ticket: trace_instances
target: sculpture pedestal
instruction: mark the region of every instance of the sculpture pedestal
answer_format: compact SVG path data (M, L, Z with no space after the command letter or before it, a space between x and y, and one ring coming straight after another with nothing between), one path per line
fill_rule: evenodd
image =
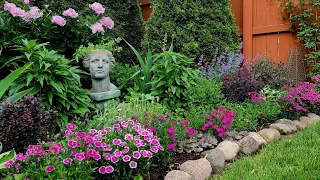
M102 110L106 107L108 100L113 99L120 96L121 93L120 90L116 90L114 91L103 92L97 93L90 93L89 96L93 102L93 103L95 106L97 108L101 110Z

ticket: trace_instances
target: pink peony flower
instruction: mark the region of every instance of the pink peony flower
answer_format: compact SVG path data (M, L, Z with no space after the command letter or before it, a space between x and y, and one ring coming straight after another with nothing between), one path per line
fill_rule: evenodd
M63 163L66 164L70 164L73 160L71 158L67 158L63 160Z
M106 167L105 166L101 166L98 171L99 171L100 174L105 174L106 172Z
M78 161L82 161L86 158L85 157L84 153L77 153L75 156L75 157Z
M129 164L130 168L132 168L133 169L137 167L137 163L135 161L131 161Z
M64 26L66 23L66 21L63 17L59 16L53 16L51 22L60 26ZM73 130L68 128L68 125L67 127L68 129L73 131L74 129Z
M8 168L12 166L14 164L14 160L12 159L8 161L3 165L4 168Z
M12 3L7 3L9 2L5 1L4 8L5 11L9 11L9 13L12 9L16 8L16 5Z
M114 27L114 23L112 19L109 17L103 17L99 22L104 26L108 28L108 29L112 29ZM143 115L145 116L148 114L146 113Z
M49 165L51 166L47 166L45 170L45 172L49 173L53 171L55 168L53 165Z
M64 17L65 16L68 16L72 18L74 18L78 17L78 14L74 9L70 8L66 10L63 12Z
M24 18L23 17L25 16L26 12L22 9L18 7L16 7L12 9L8 12L10 12L12 16L16 17L16 16Z
M106 173L110 174L111 173L115 170L114 169L112 166L106 166Z
M132 158L128 155L124 155L126 156L122 156L124 157L122 158L124 162L129 162L131 159Z
M96 2L94 3L89 5L90 8L97 14L103 14L105 12L105 8L103 8L103 7L100 3Z
M24 4L30 4L30 1L28 0L24 0Z

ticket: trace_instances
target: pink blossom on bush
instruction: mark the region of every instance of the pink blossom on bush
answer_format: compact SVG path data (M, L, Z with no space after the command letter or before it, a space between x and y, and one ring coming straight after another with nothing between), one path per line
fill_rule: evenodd
M26 12L22 9L18 7L12 9L8 12L10 12L12 16L17 17L17 16L20 17L24 17Z
M142 156L141 155L138 151L134 151L133 154L133 158L138 159Z
M10 167L14 164L14 160L12 159L10 160L5 163L4 163L3 167L5 168L9 168Z
M5 11L9 11L9 12L13 9L17 7L16 5L12 3L8 3L6 0L4 4L4 9Z
M103 7L100 3L96 2L94 3L89 5L90 8L97 14L103 14L105 12L105 8L103 8Z
M103 155L106 161L107 160L111 160L111 154L110 153L107 153L103 154Z
M26 5L30 4L30 1L29 0L24 0L24 4L28 4Z
M64 26L66 23L66 21L63 17L59 16L53 16L51 22L60 26ZM70 130L72 130L71 128Z
M63 160L64 165L65 164L69 164L72 163L73 160L71 158L67 158Z
M26 14L22 17L24 21L28 22L32 20L38 19L38 18L42 17L43 14L38 7L31 7L29 11L25 13Z
M108 28L108 29L112 29L114 27L114 23L112 19L109 17L103 17L99 22L104 26ZM145 113L144 116L146 115Z
M22 154L24 153L20 153L15 156L15 157L17 160L22 161L26 160L26 155Z
M45 172L49 173L55 170L55 167L52 165L48 166L47 166L45 170Z
M76 141L70 140L68 142L68 146L72 148L76 148L78 144Z
M174 144L168 144L167 148L173 151L176 151L176 148Z
M84 153L77 153L75 156L75 157L78 161L82 161L86 158L85 157Z
M119 159L117 156L111 156L111 162L116 163L120 160Z
M132 168L133 169L137 167L137 163L135 161L131 161L129 164L130 168Z
M78 14L74 9L70 8L66 10L63 12L64 17L65 16L68 16L72 18L74 18L78 17Z
M101 166L98 170L100 174L105 174L106 172L106 167L105 166Z
M139 117L138 116L134 116L133 119L135 121L139 120Z
M106 173L110 174L110 173L114 172L114 168L111 166L106 166Z
M131 159L132 158L128 155L124 155L126 156L122 156L124 157L122 158L124 162L129 162Z
M189 125L189 121L187 120L183 120L185 121L181 122L181 126L184 126L182 127L187 126Z

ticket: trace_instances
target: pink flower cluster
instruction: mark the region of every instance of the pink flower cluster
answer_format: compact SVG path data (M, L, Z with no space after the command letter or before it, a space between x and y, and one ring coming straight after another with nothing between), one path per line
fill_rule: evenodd
M14 4L13 3L9 3L6 1L5 0L4 9L4 10L10 12L10 14L14 17L19 17L23 19L24 21L28 22L32 20L38 19L38 18L42 17L43 14L38 7L31 7L29 11L26 12L26 11L18 7ZM25 4L29 4L29 2L27 1L25 1Z
M98 33L96 32L103 34L104 34L105 30L104 27L109 28L107 29L112 29L114 27L114 23L112 19L109 17L103 17L100 21L90 26L91 29L93 34Z
M218 108L218 109L211 112L211 117L210 115L206 115L206 119L209 121L205 123L201 129L203 131L205 131L210 127L216 130L218 134L219 137L223 137L227 135L226 132L227 129L231 129L232 123L233 118L236 117L235 113L234 113L228 109L221 107ZM216 122L212 121L213 117L219 122Z
M266 101L266 95L264 94L259 94L258 92L254 91L252 92L248 92L248 95L251 95L251 102L253 103L260 102L265 103Z
M63 16L74 18L78 17L78 14L74 9L70 8L68 9L63 12Z
M108 127L101 130L92 129L87 132L76 131L77 128L75 124L69 124L66 126L65 135L66 147L63 147L61 143L57 143L49 142L44 145L29 145L29 147L25 154L21 153L16 155L16 162L13 159L5 163L5 167L9 168L16 163L26 163L35 160L39 162L50 156L61 160L61 165L68 166L75 164L79 164L85 160L88 164L95 162L105 165L98 169L99 173L103 174L107 173L108 174L113 173L115 169L123 166L122 162L127 164L132 169L138 168L138 163L141 158L149 159L153 157L154 154L164 150L156 136L151 131L144 129L140 123L136 123L134 120L130 119L128 121L124 121L121 117L117 117L118 123L114 124L113 127ZM49 164L45 169L45 172L49 173L55 170L55 166Z
M279 97L280 101L282 100L290 102L290 107L286 107L291 111L295 110L298 111L302 111L306 112L308 108L308 107L316 109L318 104L320 103L320 92L316 90L316 88L315 84L307 82L300 82L300 86L296 88L292 88L287 91L289 92L285 95L285 99L282 98L284 97ZM314 79L318 79L319 76L315 76ZM282 104L281 108L286 108Z

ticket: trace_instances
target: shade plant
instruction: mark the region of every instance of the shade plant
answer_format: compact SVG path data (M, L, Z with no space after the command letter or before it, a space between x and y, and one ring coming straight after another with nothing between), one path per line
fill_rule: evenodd
M58 179L62 178L67 179L92 179L93 177L100 178L123 179L131 179L136 176L144 169L148 167L148 162L154 155L163 149L157 137L150 131L143 128L141 124L132 119L124 120L118 117L118 122L111 127L107 127L103 129L92 129L86 132L83 131L74 124L68 124L63 136L60 142L49 142L38 145L29 145L27 152L17 154L14 159L7 161L4 165L6 175L11 176L17 173L22 173L25 178L30 178L35 179L39 178Z
M58 112L60 125L66 124L69 116L73 116L73 113L81 116L93 106L89 102L88 91L81 88L80 81L81 74L88 74L81 70L76 66L71 65L72 61L66 59L55 51L46 49L46 44L39 44L34 40L29 41L24 39L22 44L15 47L16 56L11 59L5 65L15 69L25 62L29 62L33 64L10 86L9 96L21 91L32 87L32 94L39 94L41 102L49 109L54 107Z

